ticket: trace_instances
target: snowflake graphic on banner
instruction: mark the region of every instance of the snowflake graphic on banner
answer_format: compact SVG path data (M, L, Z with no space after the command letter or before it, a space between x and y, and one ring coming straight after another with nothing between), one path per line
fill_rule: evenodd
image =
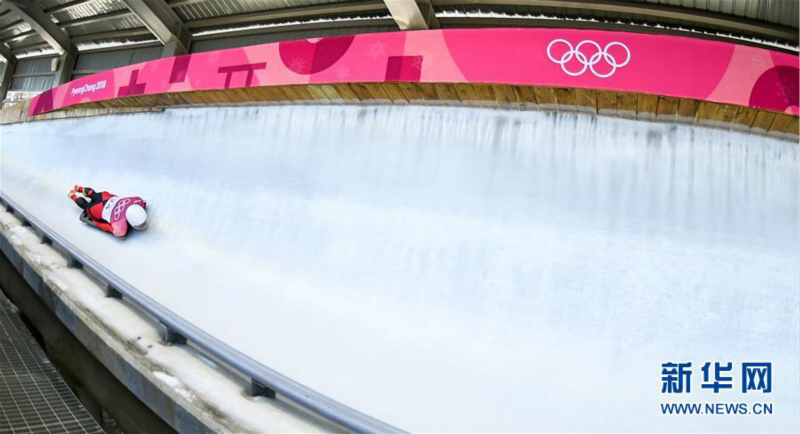
M421 56L421 59L415 59L415 60L412 66L416 68L421 69L423 61L426 67L426 68L430 68L435 62L435 55L428 50L423 50L415 55Z
M762 56L758 56L754 55L755 56L751 56L751 65L755 68L761 70L766 69L766 63L763 58Z
M350 69L346 66L341 66L336 69L336 77L341 80L344 80L348 78L350 73Z
M387 45L381 42L381 40L369 45L367 55L371 57L375 61L380 57L386 56L386 49Z
M305 59L298 57L294 57L296 58L293 58L289 65L289 69L297 73L302 73L306 72L306 63Z

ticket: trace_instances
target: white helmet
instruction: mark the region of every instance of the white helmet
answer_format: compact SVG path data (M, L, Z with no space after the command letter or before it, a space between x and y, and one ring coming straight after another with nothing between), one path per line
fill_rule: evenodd
M127 208L126 213L126 220L134 229L138 230L142 230L146 228L147 224L147 214L145 210L141 205L135 204Z

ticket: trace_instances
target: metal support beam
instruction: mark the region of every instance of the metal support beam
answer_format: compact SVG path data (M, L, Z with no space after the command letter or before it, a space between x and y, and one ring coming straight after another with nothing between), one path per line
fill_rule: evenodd
M387 7L400 30L421 30L434 29L439 27L433 8L429 0L384 0Z
M22 20L16 20L4 26L0 27L0 33L3 33L7 31L11 30L24 23L24 21Z
M139 28L119 30L82 35L73 37L72 40L75 43L86 42L119 38L130 38L151 35L151 32L146 28L143 27Z
M126 5L159 40L164 46L161 57L170 57L187 53L191 42L191 35L181 20L177 15L164 0L123 0Z
M29 24L32 28L36 32L61 55L69 51L72 47L69 37L65 32L61 30L43 10L38 3L32 0L5 0L4 3L8 9L15 15Z
M7 95L10 88L14 72L16 68L16 59L12 62L5 61L7 62L0 64L0 68L2 68L2 72L0 72L0 108L2 108L2 102L6 100Z
M58 57L58 64L54 75L53 88L68 82L71 81L74 68L77 58L77 50L73 45L70 50Z
M2 102L6 99L8 91L10 87L14 72L16 68L17 60L8 47L0 41L0 55L4 58L5 62L3 65L2 73L0 73L0 108L2 108Z
M2 42L9 43L7 42L21 41L29 38L38 34L35 30L30 30L7 38L2 38ZM49 43L45 42L48 46L52 46Z

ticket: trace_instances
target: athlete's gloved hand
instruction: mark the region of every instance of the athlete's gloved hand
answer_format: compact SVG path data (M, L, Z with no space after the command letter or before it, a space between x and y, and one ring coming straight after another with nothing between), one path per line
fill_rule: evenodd
M81 192L83 192L83 188L81 186L77 185L75 185L74 188L75 191L83 193Z
M68 194L69 197L71 198L75 198L76 196L75 190L70 190Z

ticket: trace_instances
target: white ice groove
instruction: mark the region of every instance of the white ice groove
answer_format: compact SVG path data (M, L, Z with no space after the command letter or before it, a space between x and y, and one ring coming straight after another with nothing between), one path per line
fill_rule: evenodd
M156 113L41 122L0 127L0 188L29 212L148 295L238 349L311 388L391 424L413 431L497 431L798 430L798 146L794 144L740 133L565 114L511 112L461 108L284 106L280 107L179 109ZM780 410L771 417L667 417L660 415L660 364L667 361L694 361L696 382L702 362L773 361L776 389L769 398ZM66 193L75 183L147 199L155 218L149 230L120 241L82 224ZM731 392L727 401L762 402L765 397ZM695 382L694 402L708 399Z

